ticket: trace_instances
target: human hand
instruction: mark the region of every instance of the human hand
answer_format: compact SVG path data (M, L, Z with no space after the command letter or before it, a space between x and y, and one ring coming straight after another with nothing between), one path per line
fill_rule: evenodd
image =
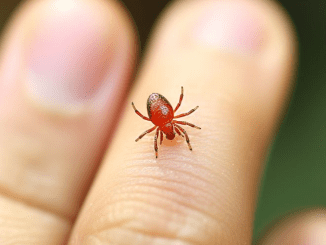
M71 244L249 244L251 240L253 219L258 186L266 152L276 130L290 91L295 61L295 35L287 17L279 7L270 2L240 1L195 1L179 2L171 6L161 19L130 93L127 97L135 66L137 43L130 19L119 5L111 1L67 0L27 2L16 14L3 35L0 74L1 87L0 92L0 218L0 244L64 244L66 240ZM165 96L174 105L178 102L181 85L185 89L183 103L179 111L183 113L199 104L199 109L188 118L203 130L187 129L193 148L191 153L183 139L178 137L173 141L164 140L159 149L159 158L155 159L152 136L134 143L139 134L151 126L136 115L130 105L133 100L141 112L145 113L145 102L150 93L157 92ZM95 181L90 185L95 174Z

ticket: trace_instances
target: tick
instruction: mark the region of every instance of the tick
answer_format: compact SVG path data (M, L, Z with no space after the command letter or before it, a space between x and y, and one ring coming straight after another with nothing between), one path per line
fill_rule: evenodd
M152 122L155 126L147 130L143 133L135 140L136 142L142 138L142 137L156 129L154 140L154 148L157 159L158 155L158 150L157 141L160 136L160 144L162 144L163 138L163 134L165 134L167 140L174 140L176 133L181 136L186 138L186 141L190 150L192 150L187 132L178 124L187 125L193 127L197 129L201 129L201 128L190 123L183 121L178 121L174 119L183 117L189 115L195 111L198 107L198 106L186 113L183 113L178 115L174 115L180 106L183 99L183 87L181 87L181 93L180 97L179 102L174 110L171 105L167 99L163 96L157 93L152 93L149 97L147 101L147 107L148 117L141 114L136 108L133 102L132 103L133 108L138 115L145 120Z

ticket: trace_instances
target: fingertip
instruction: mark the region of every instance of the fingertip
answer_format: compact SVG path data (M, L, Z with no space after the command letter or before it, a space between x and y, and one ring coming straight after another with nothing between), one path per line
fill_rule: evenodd
M299 244L320 245L326 243L326 215L325 208L317 208L308 210L306 209L292 212L289 214L283 216L269 226L267 228L262 235L256 244L263 245L292 244Z
M120 5L113 1L93 0L38 0L27 1L17 10L2 37L1 49L0 92L0 149L0 180L1 190L10 194L14 199L27 203L31 203L36 207L66 218L72 221L78 212L108 141L126 94L135 62L137 42L133 28L128 15Z

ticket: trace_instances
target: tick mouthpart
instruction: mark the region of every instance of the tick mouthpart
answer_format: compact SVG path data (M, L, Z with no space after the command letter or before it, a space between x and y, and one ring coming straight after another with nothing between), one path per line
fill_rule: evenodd
M166 139L171 140L173 140L175 138L175 134L173 133L169 133L171 134L166 134Z

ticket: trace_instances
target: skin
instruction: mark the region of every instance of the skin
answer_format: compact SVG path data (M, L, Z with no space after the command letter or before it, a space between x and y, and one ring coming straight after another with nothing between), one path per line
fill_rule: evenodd
M42 1L27 1L15 12L2 35L0 63L0 244L190 244L251 244L253 218L262 169L268 148L275 134L290 94L296 58L296 44L294 31L289 19L280 7L269 1L182 1L172 4L159 19L135 82L132 82L137 51L136 32L126 10L114 1L86 0L46 0ZM133 110L124 106L132 101L137 105L145 105L147 96L156 90L168 98L178 98L180 86L185 86L187 96L179 110L183 112L197 102L201 109L189 117L194 124L202 126L202 130L189 129L195 151L191 152L184 146L185 142L177 137L170 143L162 143L159 160L152 157L152 137L145 138L136 145L134 139L149 126L138 119ZM297 223L312 234L321 236L325 234L325 220L314 222L306 218ZM218 15L230 20L226 30L217 20L207 21L217 26L208 32L205 23L214 10ZM303 220L308 220L316 225L308 227Z

